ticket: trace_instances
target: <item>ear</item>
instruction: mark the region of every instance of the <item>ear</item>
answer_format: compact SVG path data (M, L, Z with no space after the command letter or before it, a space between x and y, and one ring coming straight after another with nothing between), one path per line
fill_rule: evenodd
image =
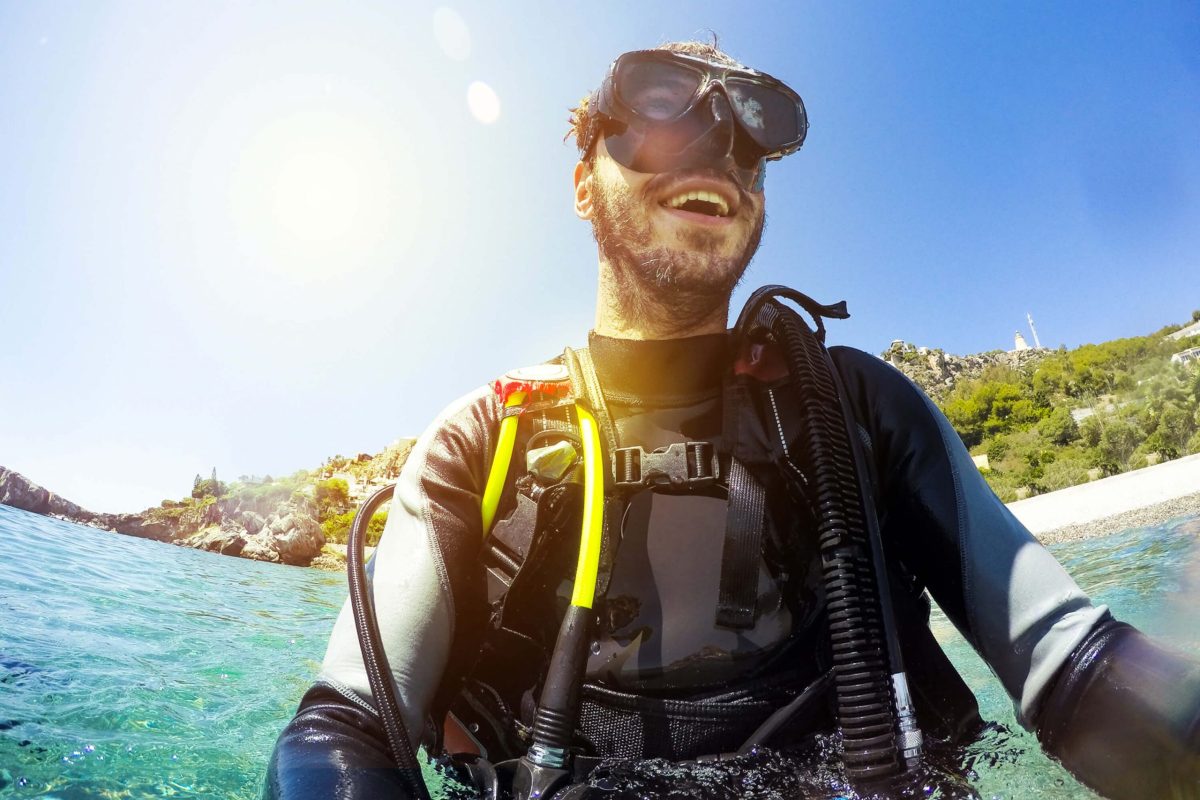
M581 159L576 165L574 172L574 204L575 212L579 218L586 221L591 220L593 212L593 184L594 180L592 166Z

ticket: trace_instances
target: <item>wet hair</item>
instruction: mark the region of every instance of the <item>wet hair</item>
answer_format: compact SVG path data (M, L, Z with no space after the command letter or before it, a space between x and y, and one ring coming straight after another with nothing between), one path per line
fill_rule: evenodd
M573 137L582 159L589 162L594 151L589 147L593 137L589 137L590 128L594 123L594 116L589 110L591 93L583 96L575 107L570 109L568 121L569 127L563 141ZM734 67L743 65L719 48L716 34L713 32L711 43L696 40L664 43L654 48L689 55L699 56L715 62Z

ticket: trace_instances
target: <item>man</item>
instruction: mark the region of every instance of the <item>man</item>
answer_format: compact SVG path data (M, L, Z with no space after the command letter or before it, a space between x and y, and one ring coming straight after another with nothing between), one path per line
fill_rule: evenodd
M600 256L597 312L587 354L565 353L566 370L512 374L453 403L421 438L404 469L374 565L373 597L410 744L486 753L491 762L524 755L527 767L570 766L570 750L593 756L695 758L730 751L772 727L768 744L785 744L834 727L833 693L843 730L854 711L838 641L846 601L830 571L853 549L864 565L877 519L880 571L863 585L885 618L858 658L908 663L913 700L901 680L883 694L900 725L913 714L928 736L961 743L979 730L975 703L929 636L919 600L926 589L991 666L1016 703L1018 717L1080 779L1110 797L1196 796L1200 741L1200 667L1155 645L1093 604L988 489L945 419L907 379L874 357L841 347L830 352L835 393L799 378L780 335L740 339L727 334L730 296L758 246L764 223L764 163L799 150L808 124L799 96L773 78L743 67L713 46L686 42L622 55L573 118L581 156L574 173L576 215L592 224ZM318 680L278 741L265 794L280 798L405 796L381 727L349 611L342 611ZM588 601L582 688L568 667L557 747L547 746L545 709L558 688L548 663L567 654L569 604L576 547L566 517L578 521L578 466L546 467L560 455L585 452L582 412L563 411L560 388L597 413L612 462L594 609ZM835 502L819 498L822 465L850 452L857 457L854 490ZM860 543L828 545L829 507L867 520ZM814 421L832 407L852 433L835 447L811 441ZM695 463L677 474L669 459L682 442ZM911 726L887 758L916 753ZM858 774L877 768L865 755Z

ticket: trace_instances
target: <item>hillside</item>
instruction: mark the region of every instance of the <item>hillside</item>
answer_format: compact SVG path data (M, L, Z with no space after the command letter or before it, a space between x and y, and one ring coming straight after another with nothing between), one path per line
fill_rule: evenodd
M345 543L356 506L374 491L395 481L414 443L413 439L400 439L376 455L361 454L352 459L335 455L313 471L301 470L285 478L243 476L226 484L213 472L209 479L196 475L190 497L163 500L160 506L129 514L97 514L56 495L14 471L0 466L0 503L30 511L121 533L245 558L292 565L338 569L345 559L331 544ZM378 514L369 527L368 545L378 541L386 514Z
M1200 345L1200 335L1175 324L1149 335L1055 350L1027 350L958 356L897 341L881 355L929 393L967 445L992 488L1006 502L1070 486L1200 451L1200 363L1180 355Z
M1200 346L1200 327L1169 326L1150 335L1056 350L1034 349L960 356L896 341L881 357L915 381L935 400L970 450L986 479L1005 503L1200 451L1200 356L1189 361L1180 355ZM375 490L395 481L416 440L400 439L376 455L334 456L313 470L301 470L285 478L242 476L231 482L195 475L191 495L133 514L96 514L52 493L15 472L0 466L0 503L131 535L263 561L338 569L344 564L343 551L329 545L344 544L357 505ZM378 540L386 515L381 513L370 525L368 545Z

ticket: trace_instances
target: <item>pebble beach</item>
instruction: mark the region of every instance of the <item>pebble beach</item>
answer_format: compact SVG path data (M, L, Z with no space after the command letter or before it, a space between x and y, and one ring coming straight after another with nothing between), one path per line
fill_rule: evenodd
M1200 516L1200 453L1168 462L1008 504L1008 508L1042 542L1048 544L1110 534L1131 528L1158 525L1178 517Z

